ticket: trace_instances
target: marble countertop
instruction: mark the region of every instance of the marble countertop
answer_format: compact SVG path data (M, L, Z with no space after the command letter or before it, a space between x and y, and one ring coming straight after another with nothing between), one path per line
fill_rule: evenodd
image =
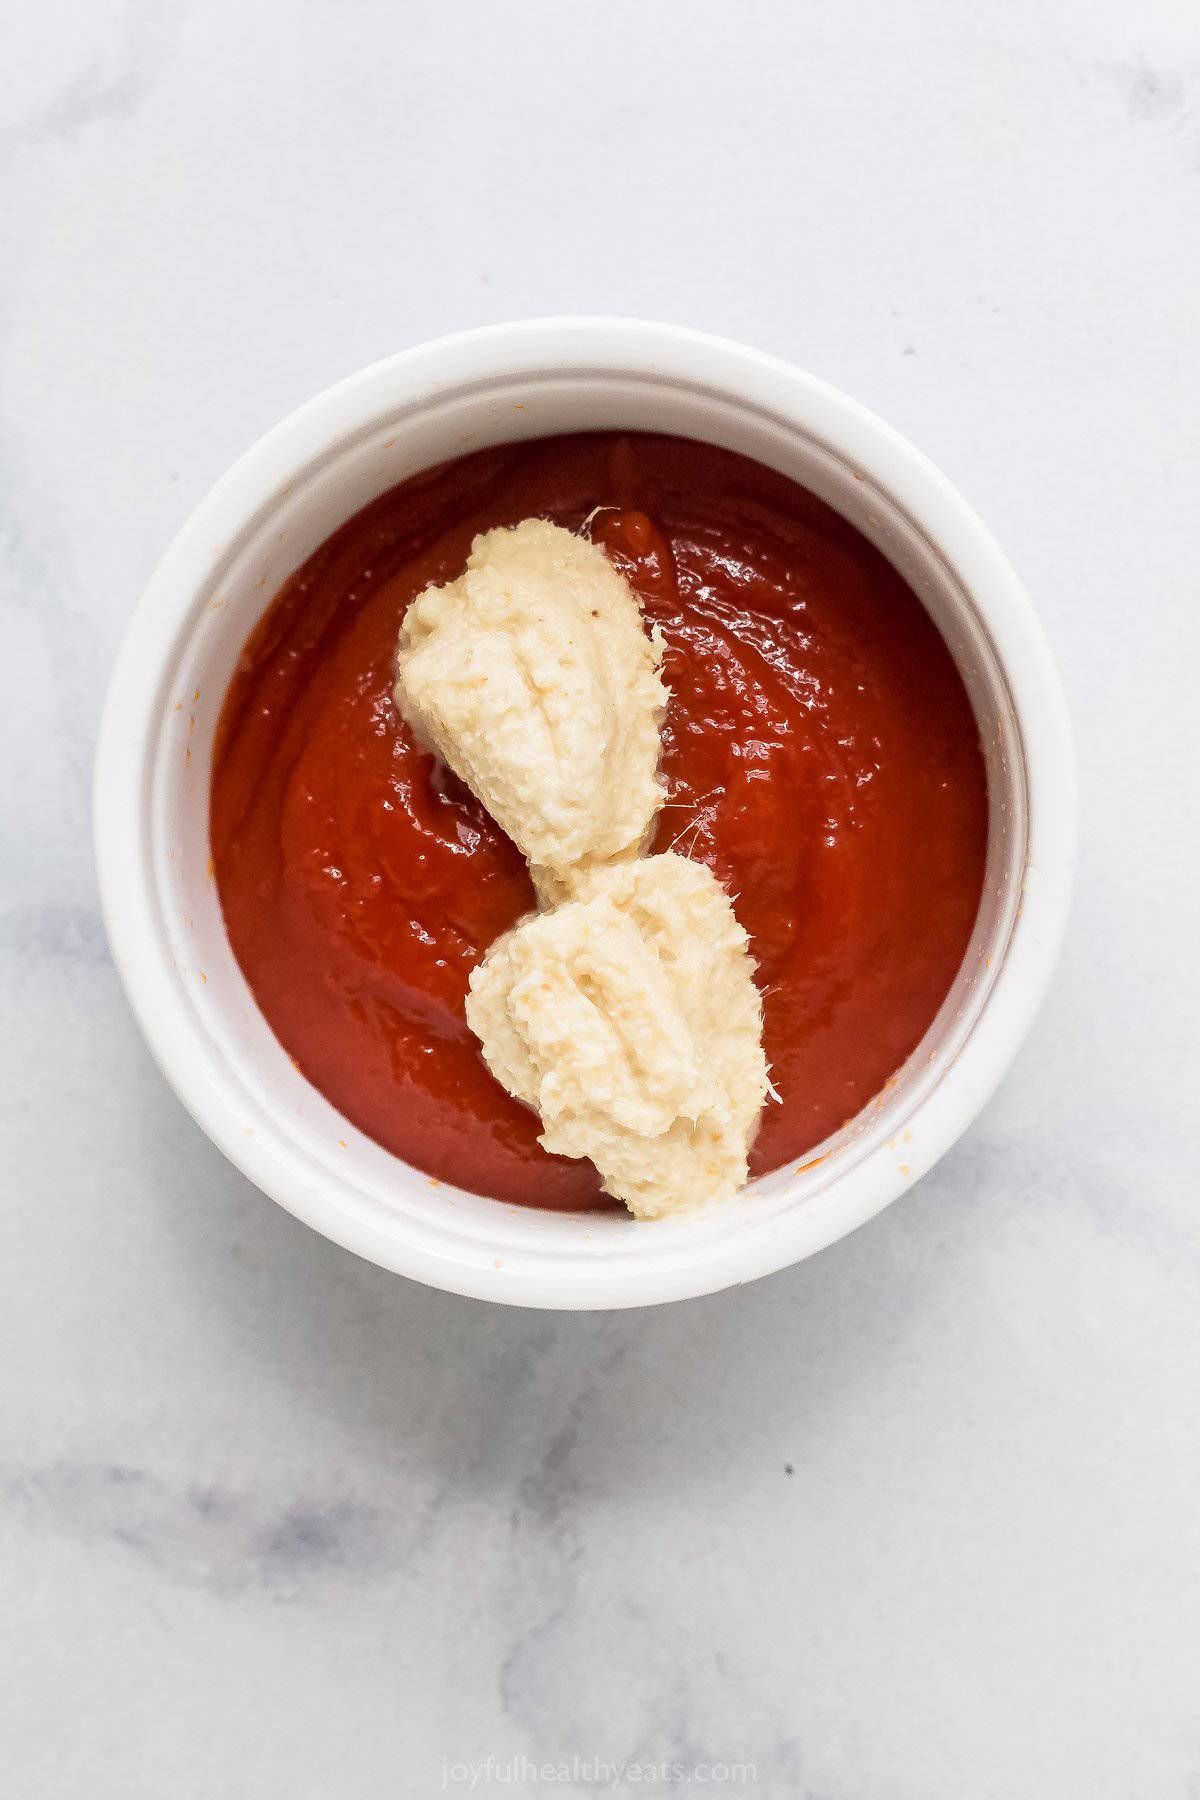
M406 1800L443 1791L755 1793L837 1800L1182 1800L1200 1793L1200 1213L1197 1206L1197 914L1200 27L1192 0L871 0L842 10L749 1L425 6L65 0L22 18L0 92L0 596L6 699L0 714L0 1106L4 1147L0 1415L4 1791L16 1800ZM975 1128L904 1202L831 1252L745 1290L630 1316L527 1316L426 1291L351 1259L265 1201L204 1141L150 1064L105 953L89 856L89 770L103 686L127 617L158 555L191 506L247 443L306 396L352 368L444 329L551 311L614 311L693 322L791 357L851 391L923 446L977 504L1026 577L1061 663L1079 737L1083 815L1077 901L1060 973L1024 1055Z

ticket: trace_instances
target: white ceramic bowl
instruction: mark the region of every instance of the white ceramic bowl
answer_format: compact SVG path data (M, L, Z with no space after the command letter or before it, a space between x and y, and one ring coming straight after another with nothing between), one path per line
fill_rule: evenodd
M338 1243L394 1271L458 1293L549 1309L627 1307L708 1293L789 1265L842 1237L899 1196L956 1140L997 1084L1031 1021L1052 967L1067 911L1074 836L1073 760L1066 711L1050 655L1026 595L990 535L946 480L897 434L850 399L803 372L738 345L667 325L586 318L523 322L443 339L392 357L330 388L272 430L212 489L169 548L134 615L111 682L96 761L95 834L104 915L117 967L155 1057L194 1118L242 1171L290 1211ZM757 1181L725 1209L691 1221L639 1224L615 1214L561 1215L507 1205L434 1183L357 1132L297 1072L260 1015L229 948L208 863L208 791L213 734L228 681L250 628L287 575L356 510L414 471L486 445L585 428L649 429L700 438L752 456L814 490L879 545L918 593L948 642L969 687L987 757L991 823L984 903L962 971L926 1038L884 1093L819 1152Z

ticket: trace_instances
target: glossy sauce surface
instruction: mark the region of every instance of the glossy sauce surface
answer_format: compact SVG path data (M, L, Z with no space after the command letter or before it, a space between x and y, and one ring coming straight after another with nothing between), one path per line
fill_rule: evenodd
M488 451L436 469L387 493L337 532L287 583L248 642L225 704L214 763L211 836L215 873L232 947L268 1022L307 1078L362 1130L423 1171L481 1194L542 1206L581 1207L602 1201L592 1167L550 1157L537 1145L538 1122L490 1077L462 1015L468 975L493 939L534 904L521 856L469 793L413 744L391 701L396 636L406 604L424 587L459 575L476 532L535 514L592 534L626 573L668 642L663 672L672 696L662 736L669 795L653 843L708 862L733 895L757 963L768 1056L782 1104L767 1106L751 1157L753 1174L801 1157L870 1100L925 1034L960 965L979 905L988 827L984 767L974 717L952 658L924 610L890 565L854 529L797 485L746 459L686 440L599 432Z

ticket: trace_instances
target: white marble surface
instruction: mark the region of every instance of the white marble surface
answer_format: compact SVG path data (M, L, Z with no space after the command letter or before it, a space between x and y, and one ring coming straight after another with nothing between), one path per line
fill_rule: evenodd
M9 21L0 94L0 567L5 701L0 713L3 1204L0 1327L0 1743L11 1800L422 1800L443 1786L443 1759L680 1763L688 1773L611 1792L712 1792L699 1764L752 1761L757 1793L834 1800L1192 1800L1200 1791L1200 1241L1196 1109L1200 179L1200 16L1190 0L868 0L846 7L736 1L182 5L62 0ZM123 1003L98 927L89 845L88 770L105 675L137 592L178 522L234 455L286 410L343 372L438 330L551 310L613 310L692 321L796 358L872 404L938 459L983 511L1029 581L1066 675L1082 755L1083 821L1077 904L1060 975L1024 1056L975 1130L910 1197L846 1244L751 1289L638 1316L525 1316L422 1291L327 1246L248 1187L192 1127L152 1066ZM500 1791L592 1793L596 1770L562 1782Z

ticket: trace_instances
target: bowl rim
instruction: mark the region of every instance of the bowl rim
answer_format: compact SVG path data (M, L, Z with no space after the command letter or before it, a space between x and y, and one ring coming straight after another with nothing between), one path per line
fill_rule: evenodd
M447 1291L514 1304L572 1310L636 1306L702 1295L773 1272L836 1242L901 1196L955 1141L1000 1082L1034 1018L1053 970L1069 910L1076 832L1075 766L1066 703L1050 651L1031 603L1010 564L973 510L933 464L884 421L828 383L774 356L687 327L631 319L583 316L520 320L441 337L389 356L328 387L269 430L217 481L187 519L156 568L129 622L109 683L98 739L93 792L94 846L103 917L117 971L153 1056L186 1109L235 1166L272 1198L331 1240L389 1269ZM750 400L821 436L893 498L938 546L986 622L1016 705L1025 749L1030 804L1025 890L1002 968L972 1031L937 1085L921 1102L920 1148L903 1168L875 1152L829 1182L819 1205L804 1201L778 1215L770 1232L727 1236L671 1260L631 1256L562 1268L559 1260L533 1256L524 1269L507 1252L502 1269L407 1241L401 1213L385 1229L334 1195L293 1182L285 1165L243 1131L219 1082L189 1056L191 1020L178 1005L155 924L147 841L146 762L163 696L162 679L199 586L211 576L213 543L231 543L298 467L308 466L377 416L480 380L534 375L547 370L660 376Z

